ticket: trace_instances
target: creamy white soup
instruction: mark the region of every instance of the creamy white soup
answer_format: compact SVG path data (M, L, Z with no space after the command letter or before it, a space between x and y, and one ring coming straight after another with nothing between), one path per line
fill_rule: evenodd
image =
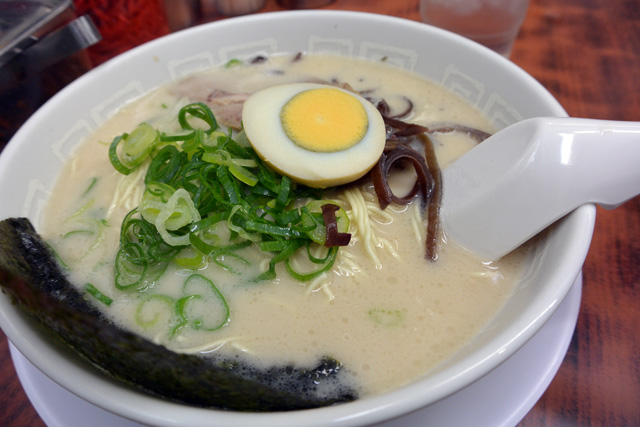
M327 191L325 196L342 206L350 220L351 243L340 249L332 269L304 283L291 277L282 263L277 265L274 280L251 281L268 267L268 259L256 243L237 251L241 258L226 254L190 266L171 262L160 278L140 288L120 290L114 285L115 261L123 218L143 199L145 164L127 176L117 173L109 160L109 146L114 137L134 130L142 121L168 134L180 130L176 114L187 103L200 101L209 104L225 132L227 126L239 127L243 100L246 96L266 87L294 82L345 83L370 100L386 100L392 112L403 112L411 102L414 108L402 120L430 127L450 122L490 132L493 126L472 106L430 81L390 65L340 57L310 55L299 58L283 55L260 61L213 69L162 87L124 107L76 150L57 182L49 200L41 232L67 266L72 283L84 290L88 282L104 299L93 299L111 321L177 352L239 356L259 366L285 365L312 366L326 355L340 361L351 385L361 397L388 391L419 378L467 344L500 309L521 274L527 247L496 262L483 262L439 234L436 261L425 260L425 219L418 201L402 207L393 203L382 211L368 180ZM440 167L444 168L478 142L461 132L431 135ZM201 326L176 320L175 303L194 288L202 297L183 301L184 315L198 317ZM414 175L407 171L392 184L401 192ZM219 230L215 232L228 235L230 230Z

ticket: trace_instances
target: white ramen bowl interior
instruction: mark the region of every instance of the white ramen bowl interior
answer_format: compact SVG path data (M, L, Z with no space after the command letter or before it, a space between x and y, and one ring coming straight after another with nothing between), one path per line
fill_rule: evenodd
M37 226L42 208L60 169L78 143L127 102L158 86L198 70L222 64L233 58L244 59L281 53L329 53L378 61L384 58L389 64L424 75L476 106L499 128L523 119L538 116L565 116L565 112L555 99L533 78L498 54L454 34L416 22L384 16L352 12L322 11L303 11L262 14L220 21L179 32L136 48L104 64L72 83L34 114L9 143L0 157L0 219L25 215ZM106 410L145 424L176 426L188 425L195 426L249 425L278 426L364 425L391 419L438 401L463 388L489 372L509 357L537 332L565 297L580 270L589 246L595 219L595 206L589 205L580 208L563 219L543 241L533 256L526 272L505 306L481 334L453 357L415 382L388 393L326 408L276 413L241 413L189 407L148 396L114 382L45 335L13 305L6 294L0 295L0 325L8 337L27 359L53 380L73 393Z

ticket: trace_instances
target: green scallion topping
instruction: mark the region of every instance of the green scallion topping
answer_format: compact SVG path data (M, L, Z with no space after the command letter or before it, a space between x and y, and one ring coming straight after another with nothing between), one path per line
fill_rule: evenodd
M160 133L150 125L146 123L142 123L130 134L125 134L115 137L110 146L109 151L109 157L112 164L117 171L125 175L129 174L143 163L149 157L151 152L160 141Z
M238 59L233 59L229 60L225 65L225 68L229 68L243 64L241 63L243 62Z
M140 205L126 216L121 227L120 246L115 262L115 283L118 290L142 292L152 287L172 261L182 268L196 269L211 262L233 272L229 261L249 263L239 251L255 244L270 257L268 270L257 275L257 281L275 278L277 264L284 262L289 273L296 279L306 281L331 268L337 256L338 248L331 248L320 263L308 249L311 245L324 245L326 236L321 206L332 201L320 200L320 191L297 184L266 167L240 131L235 140L230 130L222 132L211 110L204 103L193 103L182 107L177 116L182 130L171 134L162 134L145 122L131 133L116 137L110 147L109 155L114 168L123 174L128 174L147 160L149 165L144 180L146 188ZM298 272L288 260L295 255L305 257L319 268L309 272ZM343 208L336 210L336 220L340 233L348 230L349 221ZM195 299L186 299L180 303L186 308L199 303ZM226 230L224 240L217 235L221 227Z
M395 327L401 325L404 321L405 316L403 312L399 310L395 309L372 309L368 311L369 318L377 325L385 327Z
M92 178L89 184L89 185L82 195L81 197L83 197L90 193L96 184L98 180L99 179L95 177L93 178Z
M182 288L183 295L177 299L161 294L144 295L141 299L136 310L135 317L136 322L140 327L149 328L155 326L163 317L167 318L169 330L168 334L171 339L183 328L190 328L194 330L211 331L217 330L228 324L230 317L230 309L224 296L210 280L199 274L192 274L184 282Z
M85 286L85 290L91 295L99 301L104 304L108 306L109 306L114 302L111 298L104 294L94 286L92 284L88 283Z

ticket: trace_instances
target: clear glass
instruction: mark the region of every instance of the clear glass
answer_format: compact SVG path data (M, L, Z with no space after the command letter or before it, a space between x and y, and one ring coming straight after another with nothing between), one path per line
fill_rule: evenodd
M514 42L527 11L529 0L420 0L420 12L423 22L457 33L482 44L506 57L510 56Z

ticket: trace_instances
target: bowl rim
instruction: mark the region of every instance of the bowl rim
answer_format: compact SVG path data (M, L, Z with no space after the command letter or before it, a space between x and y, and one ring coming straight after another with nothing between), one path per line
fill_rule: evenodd
M464 371L455 375L445 372L435 379L431 377L429 381L438 383L425 391L424 378L382 395L367 397L345 404L309 410L271 413L243 413L197 408L158 399L123 387L108 379L98 372L89 372L72 358L68 358L70 352L42 338L31 326L31 322L23 318L4 298L0 299L0 325L9 339L27 359L57 383L82 398L106 410L136 421L157 425L227 425L240 420L244 423L279 426L298 425L303 422L307 425L357 425L383 421L411 412L445 397L485 375L505 360L532 337L548 319L565 296L579 273L587 253L595 223L595 206L586 204L567 216L566 220L574 225L570 250L563 261L571 266L553 274L560 286L546 309L522 329L520 333L491 348L478 363L466 366ZM35 113L15 135L0 156L0 172L19 150L20 142L41 119L55 110L58 104L97 80L103 78L119 65L146 52L150 52L170 40L233 25L247 25L265 20L280 19L349 19L373 21L377 24L407 26L451 41L481 54L536 89L545 103L559 115L566 115L565 111L550 93L530 75L502 56L456 34L407 19L366 12L323 10L309 11L284 11L237 17L193 27L158 39L132 49L110 60L77 79L57 94ZM121 401L136 402L135 408L129 404L122 408ZM70 378L65 376L69 369L77 376ZM88 396L84 389L91 382L91 392ZM429 400L427 396L433 394L435 389L437 398ZM42 352L42 344L47 352Z

